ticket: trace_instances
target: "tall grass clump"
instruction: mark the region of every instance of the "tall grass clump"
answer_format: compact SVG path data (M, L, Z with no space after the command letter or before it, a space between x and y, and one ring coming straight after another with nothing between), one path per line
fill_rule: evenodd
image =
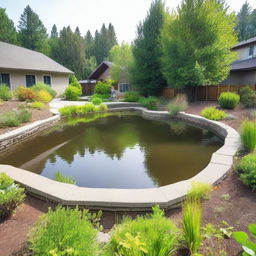
M200 200L192 198L187 198L187 199L184 203L182 209L182 223L183 237L185 244L185 245L190 251L192 255L198 252L202 243L203 239L203 237L201 233L202 211Z
M20 125L22 123L28 122L30 121L32 117L32 113L26 109L21 109L17 111L9 111L4 113L0 115L0 127L16 127Z
M0 84L0 99L5 100L3 101L7 101L11 99L12 98L12 94L10 88L5 84Z
M127 102L137 102L139 100L140 96L138 92L134 91L129 91L131 92L125 92L124 97L124 101Z
M139 97L138 102L142 104L145 107L150 110L157 110L158 100L158 98L153 96L151 96L147 98L143 97Z
M256 121L251 121L247 120L242 123L240 130L241 139L244 146L246 150L253 151L256 149Z
M183 111L187 109L188 105L187 99L186 95L182 94L178 94L168 105L167 107L168 111L171 116L175 116L181 111Z
M97 241L97 230L93 228L92 223L88 220L88 216L87 212L78 210L78 208L74 209L59 207L54 211L50 209L47 214L40 217L31 232L29 242L30 248L34 255L65 255L94 256L99 256L100 252L99 245Z
M54 181L55 180L59 182L70 184L74 184L77 182L70 176L66 176L64 175L59 171L55 173Z
M239 104L240 100L240 95L236 94L237 93L228 92L224 92L222 93L221 93L218 99L218 101L220 105L222 108L233 109Z
M144 217L139 217L134 220L127 218L112 231L110 241L107 247L105 255L114 256L112 255L125 256L138 256L151 255L166 256L173 255L173 253L176 249L177 243L177 227L169 220L165 218L162 210L160 210L159 206L154 206L152 214Z
M198 182L192 182L191 187L187 194L187 197L191 199L196 199L200 200L205 199L209 199L210 194L212 190L212 186L210 184Z
M224 111L216 109L216 107L208 107L204 108L201 112L201 115L206 118L211 120L215 120L216 121L221 120L227 117L227 115Z

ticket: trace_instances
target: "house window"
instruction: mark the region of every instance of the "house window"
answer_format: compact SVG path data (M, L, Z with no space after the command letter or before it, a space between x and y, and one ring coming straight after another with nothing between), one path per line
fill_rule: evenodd
M250 46L249 51L249 56L253 56L254 52L254 46Z
M0 73L0 84L5 84L9 86L10 88L10 78L9 74L4 73Z
M36 82L35 75L26 75L26 87L30 87L34 85L35 85Z
M44 75L43 78L44 83L48 85L51 85L51 76L49 75Z
M129 91L129 84L120 84L120 92L125 92Z

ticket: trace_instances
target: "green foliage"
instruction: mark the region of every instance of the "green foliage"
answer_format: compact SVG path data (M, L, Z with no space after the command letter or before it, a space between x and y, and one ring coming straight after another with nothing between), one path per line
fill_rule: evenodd
M124 97L124 101L129 102L137 102L139 100L140 96L138 92L134 91L129 91L131 92L125 92Z
M53 99L57 94L55 90L54 90L48 85L41 82L39 82L37 83L31 87L32 90L36 92L43 91L41 90L46 91L52 96Z
M206 118L212 120L217 120L215 121L221 120L225 118L226 118L227 114L224 111L216 109L216 107L207 107L202 110L201 115Z
M16 88L14 92L15 97L20 101L35 101L37 97L36 92L31 89L32 88L27 88L23 86L20 86Z
M146 96L153 95L157 95L161 94L162 90L167 84L162 74L160 58L161 58L162 54L161 48L159 42L162 27L164 22L165 10L164 4L162 0L154 0L152 3L147 15L145 19L138 25L137 30L137 36L133 44L133 49L134 63L132 67L132 82L137 88L141 94Z
M179 94L169 103L167 107L168 111L171 116L175 116L181 111L182 111L186 110L188 105L187 98L184 94Z
M158 100L156 97L151 96L147 98L143 97L140 97L139 99L139 103L140 103L145 107L150 110L157 110Z
M75 75L71 74L73 75L70 75L69 79L70 83L70 85L76 87L81 90L82 90L81 84L79 82Z
M76 209L64 208L59 206L55 211L50 209L47 214L40 217L31 233L29 241L30 243L30 248L34 255L50 255L59 256L63 255L95 256L99 256L99 245L97 241L97 230L94 229L88 218L87 212Z
M218 99L218 101L219 103L222 108L233 109L239 104L240 100L240 96L238 94L230 92L225 92L221 93Z
M230 13L223 2L219 1L205 0L206 1L196 0L183 0L176 13L173 12L171 15L166 15L161 37L161 42L163 54L162 61L162 67L163 73L169 85L174 88L181 88L190 86L213 85L217 85L226 78L229 74L231 64L236 58L236 54L230 50L236 43L237 39L234 31L234 27L236 22L234 13ZM200 27L200 34L198 29Z
M110 95L112 86L113 86L113 81L111 80L106 80L105 82L101 81L97 82L97 84L95 86L94 93L97 94L106 95Z
M198 182L192 182L191 187L192 188L188 191L187 196L188 198L193 199L201 200L204 199L209 199L210 192L212 191L212 186L210 184Z
M66 89L64 93L66 101L67 100L75 101L79 100L82 94L81 90L75 86L69 85Z
M176 248L177 242L177 229L175 225L169 220L164 217L164 213L160 209L158 205L153 208L153 214L145 217L139 217L134 220L127 218L119 225L118 224L111 234L111 238L107 249L109 253L105 255L133 256L154 255L163 256L167 256L172 255Z
M32 115L31 111L28 110L24 108L22 109L21 109L16 112L17 116L18 119L20 123L25 123L30 121L32 117Z
M256 190L256 154L251 154L244 156L240 162L240 163L237 169L240 175L240 177L244 184L245 184L254 190Z
M202 208L199 200L192 198L188 198L183 205L182 210L183 215L182 220L183 237L186 245L187 247L193 255L198 252L199 249L201 245L203 238L201 231L202 212Z
M91 102L95 105L100 105L102 103L102 99L97 97L93 97L91 100Z
M255 256L256 254L256 243L250 240L249 235L248 237L247 233L243 232L239 231L241 232L234 232L233 237L234 235L234 238L238 243L242 245L243 251L242 256ZM254 238L256 238L256 224L249 224L248 228Z
M110 95L111 94L93 94L91 97L91 101L95 98L99 98L104 102L109 101Z
M58 181L59 182L71 184L75 184L77 182L70 176L65 176L59 171L55 173L54 180Z
M47 103L51 101L52 100L52 96L51 95L48 91L44 90L39 90L41 91L37 91L36 94L36 100L40 102Z
M246 107L251 108L256 107L256 91L253 90L249 87L243 87L245 88L241 88L240 91L241 99L241 103Z
M10 89L7 85L3 84L0 84L0 99L5 100L3 101L7 101L11 99L12 98L12 94Z
M42 102L35 101L37 102L32 102L30 106L35 109L42 110L45 106L46 105Z
M25 197L24 190L24 189L19 187L18 185L14 184L14 182L9 176L4 173L0 173L0 220L4 218L8 217L15 211L16 207L22 203Z
M242 142L246 150L252 151L256 149L256 121L244 121L241 126L240 130L240 134Z

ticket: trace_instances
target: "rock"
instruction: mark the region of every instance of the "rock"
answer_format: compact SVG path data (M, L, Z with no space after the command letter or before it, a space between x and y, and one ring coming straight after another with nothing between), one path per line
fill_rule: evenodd
M227 120L235 120L238 118L236 116L232 114L228 114L226 118L224 119Z
M103 243L104 244L108 242L110 238L110 235L108 233L98 232L98 237L97 238L99 242L99 243Z

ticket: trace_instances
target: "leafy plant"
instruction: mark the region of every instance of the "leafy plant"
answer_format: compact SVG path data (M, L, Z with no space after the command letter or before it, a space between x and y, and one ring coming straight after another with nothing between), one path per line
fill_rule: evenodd
M192 182L191 187L187 194L187 197L191 199L199 199L197 200L205 199L209 199L209 196L212 190L212 186L210 184L198 182Z
M234 235L233 233L234 238L238 243L242 245L243 251L244 251L242 255L245 256L255 256L256 254L256 243L251 241L248 235L244 232L240 232L242 231L238 232L234 232ZM249 224L248 228L252 235L256 238L256 224Z
M252 107L256 107L256 91L252 90L251 88L247 86L247 87L242 88L240 89L241 101L244 106L249 108Z
M134 91L129 91L131 92L125 92L124 97L124 101L127 102L137 102L139 100L140 96L138 92Z
M35 90L34 92L31 88L27 88L23 86L19 86L14 92L15 97L20 101L35 101L37 96Z
M97 97L93 97L95 98L92 98L91 102L95 105L100 105L102 103L102 99Z
M48 91L44 90L39 90L41 91L37 91L36 94L36 100L40 102L47 103L51 101L52 100L52 96L51 95Z
M35 109L42 110L45 106L46 105L42 102L36 101L37 102L32 102L30 106Z
M32 117L32 115L31 111L28 110L24 108L22 109L21 109L16 112L17 116L18 119L20 123L25 123L30 121Z
M25 197L24 190L24 189L19 187L19 185L16 185L13 180L9 176L4 173L0 173L0 220L4 218L8 217L15 211L16 207L22 203Z
M3 101L7 101L11 99L12 98L12 94L10 88L5 84L0 84L0 99L5 100Z
M70 184L74 184L77 182L70 176L66 176L64 175L59 171L55 173L55 175L54 179L57 181L64 183Z
M104 102L109 101L110 95L111 94L93 94L91 98L91 102L94 98L99 98Z
M155 255L162 256L168 256L172 254L176 248L177 242L177 229L175 225L169 220L165 218L162 209L161 211L158 205L153 208L153 214L149 215L145 217L139 217L134 220L127 218L113 230L111 236L109 244L107 249L108 251L108 255L131 256Z
M244 146L246 150L252 151L256 149L256 121L249 121L247 120L242 123L240 130L241 139Z
M171 116L175 116L181 111L187 110L186 109L188 105L187 99L186 95L182 94L179 94L169 103L167 107L168 111Z
M254 190L256 189L256 154L251 154L244 156L241 160L239 165L237 169L240 174L240 177L244 184L245 184Z
M158 99L155 97L151 96L147 98L143 97L140 97L139 99L139 103L140 103L145 107L150 110L157 110Z
M108 110L108 106L105 104L101 104L98 106L96 106L96 110L94 111L101 112L106 112Z
M20 122L17 116L17 113L14 111L10 111L6 112L0 115L0 127L16 127L20 125Z
M60 206L54 211L49 209L48 213L41 216L35 225L30 236L29 243L30 241L30 248L34 255L51 255L62 256L60 255L98 256L100 251L98 242L97 241L97 230L93 228L93 226L89 220L86 212L78 210L78 208L72 209L68 208L66 209Z
M95 94L110 95L111 91L111 87L112 88L114 82L111 80L108 80L104 81L98 81L96 85L95 86L94 92Z
M201 115L206 118L212 120L217 120L215 121L221 120L225 118L226 118L227 114L224 111L216 109L216 107L207 107L202 110Z
M48 85L44 83L40 82L37 83L31 87L32 90L36 92L43 91L41 90L46 91L52 96L53 99L57 94L55 90L54 90Z
M222 108L233 109L239 104L240 100L240 96L238 94L230 92L222 92L219 97L218 100L218 101Z
M78 88L75 86L73 86L69 85L66 89L64 93L65 99L68 100L75 100L73 101L79 100L82 94L82 91Z

